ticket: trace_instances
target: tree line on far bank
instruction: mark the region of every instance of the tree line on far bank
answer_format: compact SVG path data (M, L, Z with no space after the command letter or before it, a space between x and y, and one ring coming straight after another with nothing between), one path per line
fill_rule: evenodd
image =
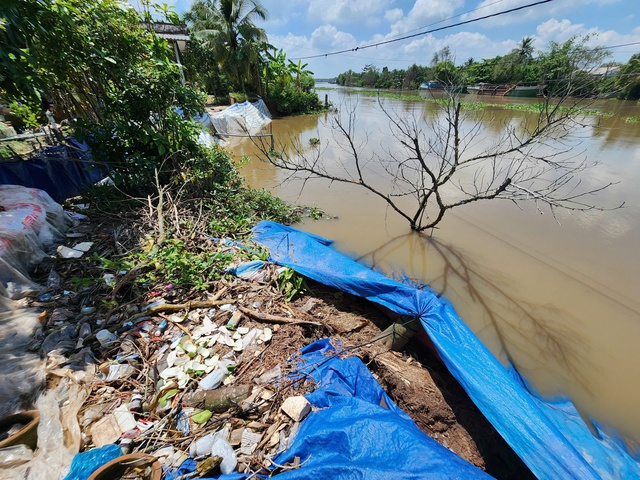
M607 97L631 100L640 100L640 54L634 54L626 64L608 61L612 53L601 47L591 48L587 46L588 37L574 37L563 43L551 42L545 51L534 51L532 37L526 37L508 54L478 61L472 58L457 66L449 46L434 53L428 66L414 64L407 69L397 69L389 70L386 66L381 69L369 63L359 72L349 70L338 75L337 85L387 89L418 89L422 83L433 81L446 85L471 85L480 83L528 85L546 85L551 91L563 89L567 78L575 78L576 72L590 79L583 84L590 86L582 91L576 91L576 95ZM601 65L597 71L583 69L587 65Z

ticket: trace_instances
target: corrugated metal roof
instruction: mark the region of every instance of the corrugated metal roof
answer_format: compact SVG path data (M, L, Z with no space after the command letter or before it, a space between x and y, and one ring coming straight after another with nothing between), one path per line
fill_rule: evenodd
M161 33L157 33L158 36L165 39L169 40L178 41L189 41L191 37L187 34L175 34Z

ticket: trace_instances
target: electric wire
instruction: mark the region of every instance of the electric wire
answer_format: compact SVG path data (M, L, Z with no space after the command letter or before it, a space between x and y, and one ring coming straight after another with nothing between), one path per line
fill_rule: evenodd
M503 2L505 0L498 0L494 2L456 15L454 15L432 23L409 30L406 33L414 32L420 30L457 18L467 14L470 14L483 9ZM322 50L316 48L293 44L277 39L275 43L301 49L322 52ZM346 55L347 57L383 61L390 61L407 62L412 60L396 59L388 59L354 56ZM389 38L388 41L399 37L394 36ZM319 55L323 56L326 52Z
M551 2L555 0L541 0L536 2L506 10L468 20L445 26L432 29L417 33L396 38L343 50L321 54L294 58L294 60L302 60L332 56L362 50L413 38L455 27L468 24L518 11Z

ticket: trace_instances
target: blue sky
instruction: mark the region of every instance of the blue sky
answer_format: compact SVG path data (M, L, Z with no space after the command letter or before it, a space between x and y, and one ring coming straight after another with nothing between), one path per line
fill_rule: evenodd
M536 49L545 49L550 41L562 42L574 35L592 34L590 44L608 46L640 42L640 0L555 0L516 12L382 46L330 57L303 59L317 77L331 77L350 69L360 71L367 63L379 67L406 68L413 63L428 65L434 52L446 46L454 53L457 63L461 63L471 57L475 59L487 58L508 53L525 36L533 37ZM282 48L291 59L323 54L370 44L451 24L529 4L537 0L261 0L269 13L269 20L263 24L271 43L278 48ZM612 49L612 60L626 62L632 54L640 52L640 44ZM162 0L175 5L179 13L189 7L191 0Z

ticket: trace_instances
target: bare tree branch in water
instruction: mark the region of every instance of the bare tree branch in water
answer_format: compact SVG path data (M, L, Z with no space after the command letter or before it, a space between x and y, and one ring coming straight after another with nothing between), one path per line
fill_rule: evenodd
M433 102L437 113L426 117L422 110L405 115L389 109L378 96L378 107L388 121L390 142L382 143L378 151L369 155L363 152L371 134L358 132L355 106L331 119L333 144L343 150L338 163L326 160L323 149L307 147L294 139L286 149L281 143L276 153L259 144L263 158L304 181L315 178L360 186L384 200L389 207L408 222L412 230L422 231L435 227L449 210L480 201L496 199L509 200L519 205L531 202L540 213L548 211L555 217L558 209L577 211L620 209L621 204L608 209L593 202L595 194L612 186L614 182L588 187L581 174L598 163L588 161L582 152L577 152L574 133L586 125L584 111L587 101L572 97L578 87L569 79L563 79L563 90L559 96L548 97L537 106L537 115L527 115L520 122L512 121L502 124L497 142L486 147L485 124L481 115L489 115L487 107L482 114L472 109L456 95L450 94ZM586 88L581 83L580 92Z

